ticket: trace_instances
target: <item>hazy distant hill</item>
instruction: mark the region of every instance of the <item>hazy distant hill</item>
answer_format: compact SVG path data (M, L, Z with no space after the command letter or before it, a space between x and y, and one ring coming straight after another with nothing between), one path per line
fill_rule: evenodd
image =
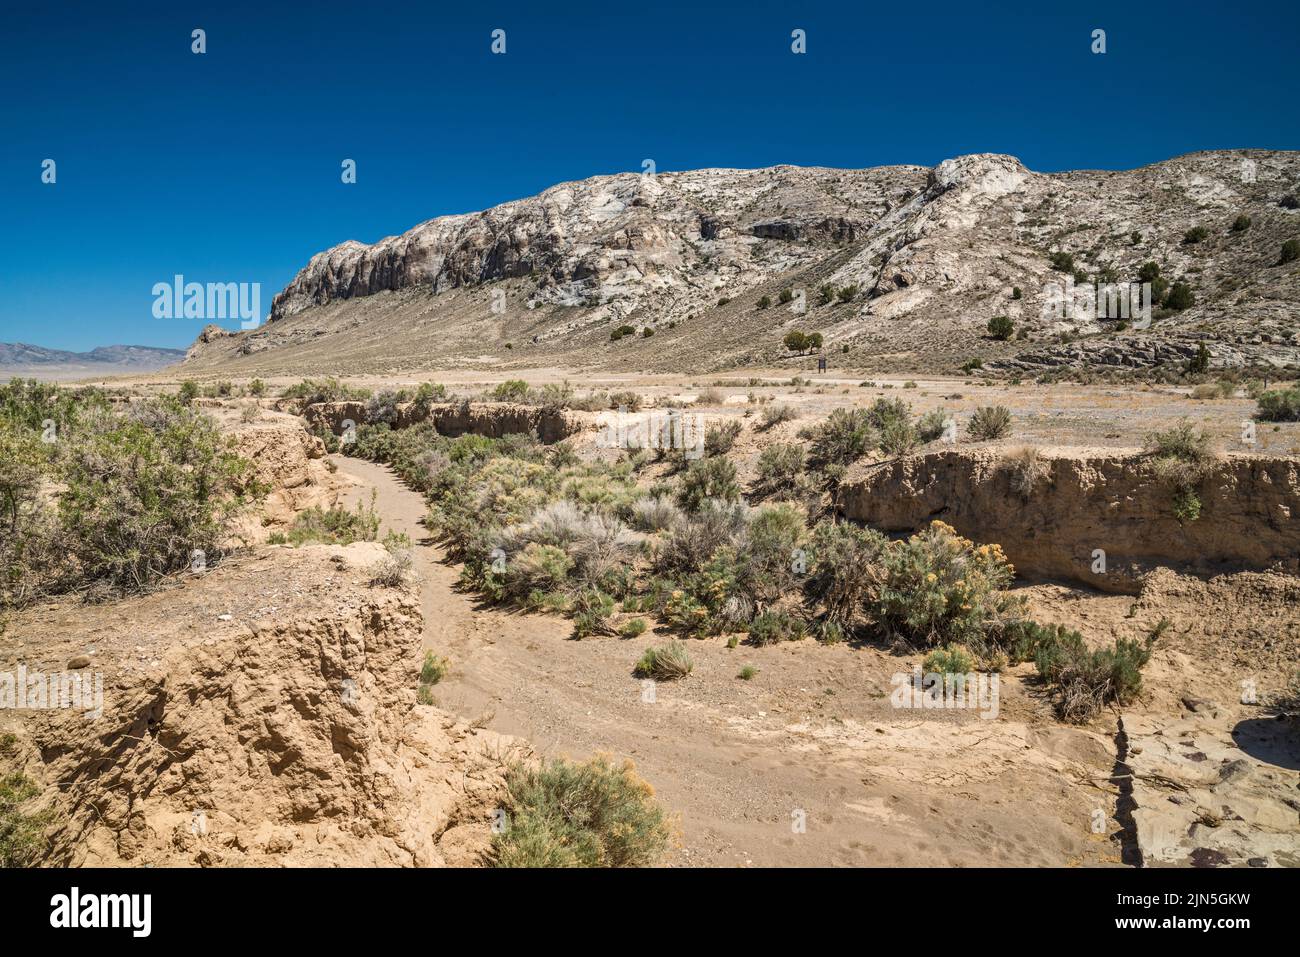
M135 345L114 345L98 347L87 352L76 352L48 348L22 343L0 343L0 373L7 375L30 375L45 378L69 378L81 375L111 375L135 372L151 372L176 362L184 356L184 351Z

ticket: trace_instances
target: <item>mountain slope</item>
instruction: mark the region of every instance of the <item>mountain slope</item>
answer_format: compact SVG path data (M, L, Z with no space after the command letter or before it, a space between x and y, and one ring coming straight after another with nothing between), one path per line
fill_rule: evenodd
M1013 157L990 154L957 157L931 169L909 166L856 170L787 167L594 177L476 213L442 217L371 245L350 241L316 255L274 301L270 322L256 331L230 334L211 326L189 352L187 368L269 372L391 372L440 367L571 365L587 368L690 371L798 361L780 343L790 329L822 332L834 363L863 369L949 371L971 356L1028 368L1063 351L1113 353L1121 364L1152 365L1208 336L1216 363L1300 364L1294 313L1300 297L1300 263L1279 264L1281 243L1300 234L1300 213L1286 205L1300 181L1300 153L1253 150L1191 154L1133 171L1034 174ZM1195 303L1178 311L1158 310L1151 328L1138 336L1090 316L1052 312L1052 287L1074 277L1051 264L1054 252L1070 253L1078 281L1136 281L1142 263L1155 262L1166 281L1187 283ZM985 335L989 317L1004 314L1015 319L1020 336L1001 344ZM823 305L821 286L850 290ZM621 325L633 326L637 335L610 340ZM1233 231L1232 222L1244 213L1250 228ZM1185 241L1200 226L1205 238Z

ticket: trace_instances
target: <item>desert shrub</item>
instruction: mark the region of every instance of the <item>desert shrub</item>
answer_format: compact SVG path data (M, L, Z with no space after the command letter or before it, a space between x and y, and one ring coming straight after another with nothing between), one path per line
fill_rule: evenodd
M752 680L758 672L758 669L752 666L746 665L741 668L737 675L739 679L747 681Z
M1283 208L1290 209L1295 209L1300 208L1300 200L1293 194L1288 194L1278 201L1278 205Z
M737 501L741 494L737 484L735 467L725 456L696 460L681 476L677 493L677 503L688 512L698 512L705 501L711 499L727 503Z
M285 389L282 393L283 398L300 400L304 406L319 403L363 400L369 398L370 391L345 385L333 377L320 380L306 379Z
M796 552L804 533L804 521L802 515L794 508L782 505L760 509L751 519L746 539L736 555L736 567L734 572L735 590L761 602L772 602L793 591L798 572L796 565L799 556Z
M844 626L850 625L871 592L875 569L888 541L881 533L847 522L818 524L814 529L808 550L808 574L804 584L804 592L810 600L822 606L828 619Z
M186 380L180 386L177 392L176 397L180 403L189 406L200 394L200 390L198 384L192 380Z
M718 549L737 542L747 531L749 519L747 510L739 504L732 505L710 500L693 514L683 515L669 526L666 534L655 549L652 564L658 573L668 575L697 573Z
M23 808L40 795L40 789L26 776L16 772L0 777L0 868L15 868L35 866L44 848L43 832L54 818L50 810L36 812Z
M1179 311L1189 308L1195 304L1195 297L1189 283L1180 281L1174 283L1170 288L1163 304L1169 309Z
M847 466L869 452L878 442L867 409L834 409L824 422L802 432L810 441L810 459L814 467L822 469L829 465Z
M1281 422L1286 421L1300 421L1300 384L1289 387L1261 392L1256 399L1257 403L1256 418L1265 421Z
M664 814L654 801L652 788L635 774L629 761L617 767L602 756L583 764L556 759L537 766L512 765L506 776L506 828L493 837L493 858L497 867L634 867L652 864L666 849L672 834Z
M724 404L725 396L721 391L715 388L709 387L700 391L694 400L693 404L703 406L716 406Z
M557 546L530 541L519 554L507 560L503 586L505 596L518 599L533 595L559 590L566 584L574 563L565 550Z
M1208 371L1210 364L1210 355L1207 347L1203 342L1198 344L1196 351L1192 357L1188 360L1186 370L1188 374L1196 375L1203 374Z
M646 620L638 617L629 620L623 623L619 628L619 633L621 637L629 639L638 637L646 631L648 626Z
M1279 260L1279 265L1285 265L1300 259L1300 240L1296 239L1289 239L1282 243Z
M793 443L775 443L763 449L757 462L756 469L755 491L761 495L776 495L793 492L801 489L805 464L803 447Z
M616 603L612 596L596 588L589 588L579 593L574 603L574 620L573 637L579 639L592 636L610 636L617 633L612 620L616 610Z
M1036 446L1022 446L1006 453L1001 460L1000 466L1008 472L1010 486L1014 492L1027 501L1031 498L1036 485L1050 473L1049 465Z
M50 509L42 502L41 487L54 466L48 449L41 443L38 432L27 429L4 417L0 417L0 614L6 606L22 605L37 594L58 574L62 564L63 548L58 544L56 523Z
M842 287L838 290L837 297L840 302L848 303L858 296L859 288L857 284L851 284L848 286Z
M673 640L665 645L647 648L635 667L635 673L640 677L664 681L686 677L693 670L693 663L685 644L678 640Z
M793 290L786 288L781 290L778 299L781 304L787 304L793 301L794 295Z
M1003 315L993 317L988 321L987 328L990 335L995 339L1001 341L1007 341L1012 337L1015 328L1013 320L1010 317Z
M1057 709L1064 720L1079 723L1089 721L1108 703L1126 704L1134 700L1141 689L1141 670L1150 659L1151 641L1144 642L1128 639L1117 639L1111 648L1089 650L1078 632L1059 629L1053 639L1040 644L1035 655L1035 665L1040 675L1048 682L1057 686Z
M945 523L937 521L905 541L890 542L881 552L880 567L867 599L867 607L883 633L923 647L960 643L982 656L999 640L1005 623L1013 616L1015 601L1002 592L1012 582L1014 571L997 544L976 546Z
M771 405L764 409L760 415L759 428L763 431L769 430L782 423L798 418L798 410L788 405L781 404L779 405Z
M522 402L528 397L529 391L528 385L524 380L514 379L501 382L486 394L486 398L492 401L505 402Z
M704 451L707 456L715 456L724 455L730 451L743 428L743 424L735 419L706 429L704 443Z
M914 449L920 440L916 428L909 422L905 420L891 420L879 429L879 444L881 451L889 455L900 456Z
M931 673L965 675L975 671L975 662L968 649L959 644L949 644L933 650L925 657L922 667L924 673Z
M643 399L640 393L628 390L611 393L608 398L608 407L615 410L620 409L630 412L635 412L640 410L643 404Z
M947 412L942 408L937 408L925 413L918 418L915 427L918 441L924 444L936 441L944 435L949 417Z
M631 523L633 527L645 532L655 532L667 529L682 519L683 514L681 510L670 498L663 496L647 496L636 501L632 507Z
M772 303L771 297L767 295L763 295L757 302L757 308L763 310L764 310L770 307Z
M1198 225L1186 231L1183 238L1183 244L1190 245L1200 243L1208 237L1209 232L1206 227Z
M1058 251L1050 254L1049 261L1052 269L1062 272L1072 273L1075 269L1074 260L1072 254L1064 251Z
M1000 439L1010 434L1012 418L1010 411L1005 406L983 406L975 410L967 427L968 434L977 441Z
M203 551L209 560L221 554L232 520L245 503L245 495L260 492L249 482L250 465L232 451L211 420L169 399L140 403L142 418L103 415L67 443L60 455L59 479L65 485L58 497L58 512L67 554L76 565L79 577L118 593L146 587L164 575L189 567L193 550Z
M371 397L366 403L365 416L366 422L371 425L386 424L391 428L396 428L400 415L399 404L405 398L397 392L392 390L383 390Z
M1252 226L1252 220L1250 216L1243 214L1239 214L1234 220L1231 226L1231 232L1236 233L1244 233Z
M370 587L400 587L411 579L413 572L413 559L409 549L393 549L370 569Z
M446 675L450 669L450 663L448 659L437 655L431 651L426 651L421 667L419 678L421 684L428 685L437 685Z
M337 506L326 509L314 506L298 514L288 532L288 541L296 547L311 543L348 545L358 541L375 541L378 537L380 519L374 507L373 496L370 506L359 501L353 510Z
M634 335L636 330L633 326L624 324L611 331L610 337L611 341L618 341L622 338L629 336Z
M750 622L748 629L750 641L759 646L802 638L805 633L805 626L803 622L786 612L778 610L768 610L759 615Z
M1213 468L1215 456L1209 435L1185 420L1167 430L1153 432L1147 436L1147 454L1153 458L1152 467L1156 477L1171 489L1173 513L1182 522L1194 521L1200 516L1201 506L1198 489L1203 479Z

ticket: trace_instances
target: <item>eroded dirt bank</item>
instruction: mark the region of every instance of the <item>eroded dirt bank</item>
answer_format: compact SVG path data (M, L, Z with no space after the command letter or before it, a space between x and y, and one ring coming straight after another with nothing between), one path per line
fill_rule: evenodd
M1148 459L1135 450L1040 449L1043 472L1026 493L1015 488L1016 466L1004 448L919 453L855 469L842 484L837 501L842 515L889 532L911 532L939 518L976 541L1000 543L1019 575L1075 582L1105 591L1138 594L1143 577L1154 568L1167 567L1203 575L1278 567L1293 573L1300 569L1300 458L1234 454L1219 461L1200 485L1201 515L1193 521L1180 521L1172 511L1173 490L1155 474ZM1098 551L1105 552L1105 571L1096 571Z
M490 838L491 812L499 803L504 761L527 753L523 746L414 701L423 622L413 593L368 586L368 569L384 554L381 546L364 543L347 547L263 548L147 596L103 607L65 601L20 615L0 651L1 672L17 666L54 674L84 656L80 673L103 676L103 717L68 711L14 712L0 716L15 738L4 761L39 784L57 823L47 865L372 865L425 866L477 864Z

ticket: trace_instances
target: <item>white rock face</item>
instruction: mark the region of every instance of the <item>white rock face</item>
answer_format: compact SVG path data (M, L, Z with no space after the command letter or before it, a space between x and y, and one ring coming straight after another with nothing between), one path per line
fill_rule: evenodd
M1285 198L1300 193L1300 153L1248 150L1191 154L1132 171L1032 172L1011 155L980 154L950 158L934 167L900 166L853 170L786 166L598 176L478 212L441 217L368 245L352 240L317 254L272 303L271 322L259 330L196 342L187 361L194 366L317 369L355 358L367 368L394 370L406 364L592 363L678 371L784 360L780 340L791 327L820 332L836 351L900 370L951 371L972 356L1025 368L1075 362L1052 351L1081 334L1120 333L1119 326L1051 310L1063 284L1135 283L1144 263L1157 263L1164 281L1187 283L1196 300L1190 308L1162 314L1140 342L1105 340L1109 365L1150 367L1207 335L1218 341L1211 353L1284 369L1297 361L1300 270L1279 263L1279 249L1300 227ZM1016 340L991 346L984 327L995 314L1013 319ZM1056 271L1049 257L1058 251L1074 258L1069 271ZM622 324L634 327L637 337L610 338ZM1193 226L1208 231L1201 242L1184 241ZM1243 213L1252 219L1248 231L1229 228ZM793 305L777 297L786 291L803 295Z

